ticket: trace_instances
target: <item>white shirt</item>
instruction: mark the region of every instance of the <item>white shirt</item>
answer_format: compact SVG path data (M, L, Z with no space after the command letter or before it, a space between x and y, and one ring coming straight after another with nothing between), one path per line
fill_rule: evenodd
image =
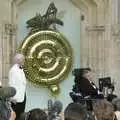
M9 86L14 87L16 90L16 94L12 99L19 103L24 101L25 94L26 88L26 79L23 69L20 69L18 64L14 64L16 65L12 65L14 66L10 69L9 74Z
M102 94L101 93L94 83L91 81L89 81L90 83L93 87L95 89L96 89L98 94ZM92 84L92 83L93 83L94 84Z
M117 118L117 120L120 120L120 111L115 111L115 114Z

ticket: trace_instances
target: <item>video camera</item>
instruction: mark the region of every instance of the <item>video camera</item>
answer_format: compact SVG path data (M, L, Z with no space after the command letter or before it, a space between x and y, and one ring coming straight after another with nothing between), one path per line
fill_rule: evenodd
M111 78L109 77L105 77L103 78L99 78L99 89L102 93L103 88L106 87L109 89L112 89L113 92L114 88L114 84L111 83Z

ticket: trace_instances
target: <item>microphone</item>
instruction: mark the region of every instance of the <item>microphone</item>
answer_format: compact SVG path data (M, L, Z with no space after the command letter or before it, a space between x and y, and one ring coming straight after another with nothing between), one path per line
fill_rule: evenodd
M48 120L52 120L51 115L52 117L52 110L53 104L52 100L48 100Z
M51 99L49 100L48 101L48 111L52 111L53 103Z
M0 89L0 97L4 99L5 99L15 96L16 92L16 89L13 87L3 87L1 88Z

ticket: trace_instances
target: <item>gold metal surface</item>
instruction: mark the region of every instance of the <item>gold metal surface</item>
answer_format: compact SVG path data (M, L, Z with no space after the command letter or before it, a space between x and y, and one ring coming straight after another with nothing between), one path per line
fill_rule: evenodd
M67 40L61 33L52 31L48 30L50 31L40 31L29 36L23 41L19 49L20 49L23 54L25 55L26 59L24 67L24 70L26 74L27 79L38 85L45 85L49 86L56 85L56 86L51 87L51 91L55 91L60 89L58 88L57 87L58 83L63 80L64 80L70 71L72 64L72 49L70 45Z

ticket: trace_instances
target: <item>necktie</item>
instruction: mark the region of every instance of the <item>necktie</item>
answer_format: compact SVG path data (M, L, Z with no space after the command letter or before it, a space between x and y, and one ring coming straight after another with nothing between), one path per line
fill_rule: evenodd
M92 81L91 84L96 90L98 90L96 86Z
M23 69L23 67L21 66L18 67L21 69Z

